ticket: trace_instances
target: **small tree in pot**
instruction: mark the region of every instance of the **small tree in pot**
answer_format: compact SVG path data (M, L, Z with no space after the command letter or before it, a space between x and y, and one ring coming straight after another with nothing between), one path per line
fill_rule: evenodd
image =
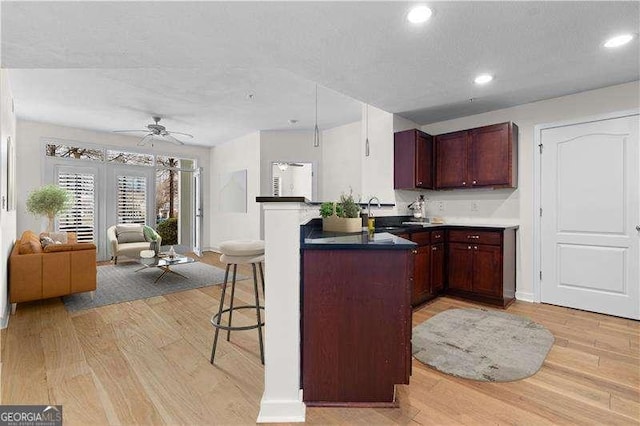
M57 185L49 184L31 192L27 200L26 205L27 211L37 216L44 216L48 218L48 223L47 232L53 232L54 228L54 221L56 216L61 212L69 208L72 202L72 195L67 191Z

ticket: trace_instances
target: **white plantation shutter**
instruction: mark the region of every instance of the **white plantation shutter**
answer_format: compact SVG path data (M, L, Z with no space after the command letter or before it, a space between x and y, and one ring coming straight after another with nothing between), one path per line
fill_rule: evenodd
M71 193L73 197L73 203L70 209L59 215L58 222L58 231L76 232L78 242L94 242L95 238L95 175L90 173L58 172L58 185Z
M143 176L117 176L117 223L130 223L145 224L146 220L147 202L146 204L147 194L147 179Z

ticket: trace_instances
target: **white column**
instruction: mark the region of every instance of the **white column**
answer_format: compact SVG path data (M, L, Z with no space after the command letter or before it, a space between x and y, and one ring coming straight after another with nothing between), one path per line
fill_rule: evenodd
M305 405L302 400L302 393L300 386L300 224L317 213L317 209L302 203L289 203L276 202L263 204L264 218L265 260L265 384L257 422L265 423L280 422L305 422Z

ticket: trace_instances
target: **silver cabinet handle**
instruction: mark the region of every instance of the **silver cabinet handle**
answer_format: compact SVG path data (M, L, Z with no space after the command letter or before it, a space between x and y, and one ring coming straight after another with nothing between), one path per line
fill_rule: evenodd
M438 248L434 246L433 248L432 246L432 251L436 251L437 249Z
M441 235L438 234L433 237L435 238L441 238Z
M471 250L472 247L470 246L468 246L468 250Z
M477 250L478 250L478 246L474 246L474 249Z
M467 238L470 239L479 239L479 236L477 235L467 235Z
M463 180L462 185L465 186L466 184L465 180L464 182Z
M472 183L472 184L476 184L477 183L475 179Z
M419 185L423 185L422 184L421 180L420 182L418 182Z

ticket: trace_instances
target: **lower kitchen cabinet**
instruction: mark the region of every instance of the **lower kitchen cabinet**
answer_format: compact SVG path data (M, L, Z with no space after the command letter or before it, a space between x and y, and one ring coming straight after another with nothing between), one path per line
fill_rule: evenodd
M458 290L471 292L473 288L473 248L471 244L454 243L450 243L448 249L448 280L448 290Z
M409 247L405 250L361 249L304 249L302 257L302 330L301 342L303 399L307 406L397 406L395 384L408 384L411 370L411 318L410 291L414 270L414 255Z
M447 256L448 264L447 282L448 286L446 293L488 303L506 306L514 300L515 294L515 229L511 228L491 231L468 228L450 231ZM464 239L469 242L463 244Z
M425 246L420 246L414 250L415 259L414 266L414 278L412 294L412 305L415 306L429 299L431 295L431 247L427 245Z
M444 274L445 270L445 254L444 243L432 244L430 249L431 285L431 294L435 296L442 292L444 288L445 276Z

